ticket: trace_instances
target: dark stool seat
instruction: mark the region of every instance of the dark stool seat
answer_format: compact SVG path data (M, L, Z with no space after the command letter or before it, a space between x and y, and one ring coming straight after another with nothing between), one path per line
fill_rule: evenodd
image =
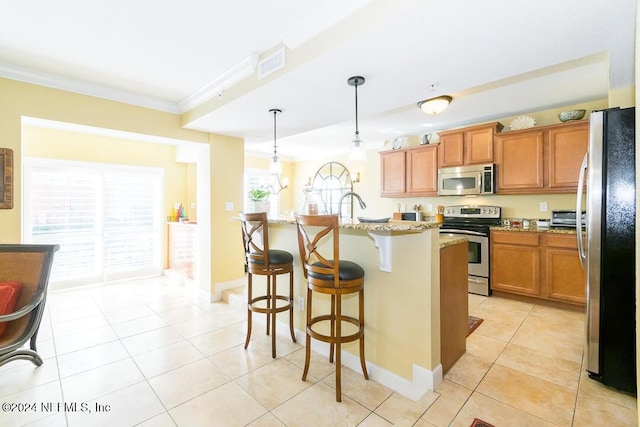
M359 340L360 362L365 379L369 379L366 367L364 349L364 284L365 270L355 262L339 259L339 221L337 215L296 215L297 235L304 275L307 281L306 328L306 347L305 364L302 379L306 380L309 368L310 358L311 338L330 344L330 362L336 361L336 401L341 401L341 347L343 343ZM312 298L314 292L331 295L331 308L329 313L312 315ZM346 315L342 309L342 296L358 293L359 308L357 316ZM321 252L320 247L326 248L331 245L321 246L320 242L325 239L333 239L332 251L323 248L325 252L331 252L331 256L325 257ZM355 326L355 332L349 335L343 335L342 322L347 322ZM330 322L329 333L318 332L315 327L321 322Z
M272 343L272 357L276 358L276 314L282 312L289 311L289 322L290 332L293 342L296 342L293 326L293 255L285 250L269 249L267 213L240 213L243 242L247 264L248 281L247 290L247 335L244 348L248 348L251 337L252 327L252 313L254 312L266 314L266 334L271 335ZM253 296L253 278L254 274L266 276L267 285L265 295ZM289 291L287 295L277 293L277 275L289 273Z

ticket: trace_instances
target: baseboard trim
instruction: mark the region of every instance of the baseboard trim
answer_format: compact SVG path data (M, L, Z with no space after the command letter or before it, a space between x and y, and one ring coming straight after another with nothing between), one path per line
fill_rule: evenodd
M443 377L442 367L439 363L436 368L432 371L414 364L412 374L413 380L409 380L396 374L367 361L366 364L370 379L371 379L385 386L406 397L416 401L428 391L434 391L436 387L442 383ZM361 372L360 357L353 354L342 350L342 364L356 372ZM311 345L312 350L321 354L328 358L330 345L321 341L312 340ZM305 336L303 332L296 331L296 336L301 335L303 340Z

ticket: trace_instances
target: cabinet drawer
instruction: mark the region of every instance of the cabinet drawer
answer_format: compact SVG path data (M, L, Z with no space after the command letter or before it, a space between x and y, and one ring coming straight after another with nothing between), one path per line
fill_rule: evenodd
M543 238L543 243L545 246L552 247L572 249L577 249L577 241L575 235L545 235Z
M492 232L491 237L493 243L502 243L509 244L522 245L539 246L539 237L540 237L538 233L522 232L515 231L513 232Z

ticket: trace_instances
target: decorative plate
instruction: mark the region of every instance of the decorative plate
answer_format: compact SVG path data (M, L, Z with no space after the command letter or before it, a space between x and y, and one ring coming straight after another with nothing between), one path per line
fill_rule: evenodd
M517 116L510 124L510 126L511 130L515 130L526 129L534 127L535 123L535 121L532 117L528 116Z
M404 143L404 137L399 137L394 140L392 145L393 149L401 149Z

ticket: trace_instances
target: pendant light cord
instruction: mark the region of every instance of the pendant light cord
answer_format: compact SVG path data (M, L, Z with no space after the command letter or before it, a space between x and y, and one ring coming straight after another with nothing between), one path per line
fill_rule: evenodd
M273 116L274 123L273 128L274 126L274 159L277 158L277 154L276 135L276 118L277 112L275 109L273 112Z
M358 84L358 80L357 78L354 82L355 92L355 114L356 132L355 130L356 138L359 134L358 125L358 94L357 90Z

